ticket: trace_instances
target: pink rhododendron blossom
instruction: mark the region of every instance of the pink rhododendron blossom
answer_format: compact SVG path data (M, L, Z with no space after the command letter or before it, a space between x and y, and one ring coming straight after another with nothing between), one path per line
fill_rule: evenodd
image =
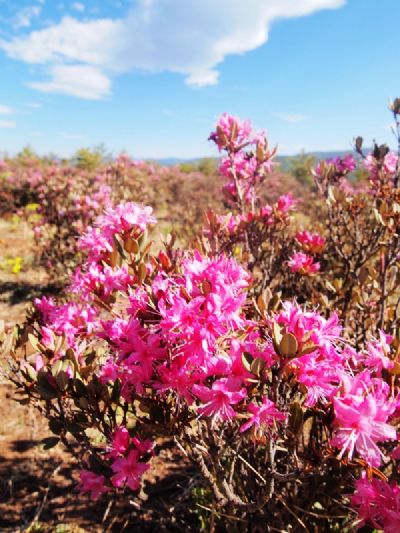
M226 113L225 113L218 119L216 130L210 134L210 139L213 140L217 145L220 151L228 146L234 149L244 143L248 142L250 136L252 132L252 128L249 120L243 121Z
M217 420L227 421L235 416L235 412L232 406L242 401L246 395L246 390L241 387L241 380L238 378L223 378L214 382L211 389L203 385L193 385L192 392L203 402L202 406L197 409L199 413L205 416L210 416Z
M128 269L127 265L112 268L107 265L103 265L90 263L86 271L76 270L73 276L70 288L71 292L79 294L86 297L93 294L106 297L115 291L122 291L127 290L129 286L133 283L133 279L132 275L128 273Z
M304 275L314 274L320 270L320 262L314 262L313 257L306 254L302 252L296 252L290 257L288 264L292 272L296 273L297 272Z
M355 482L355 492L351 499L351 505L357 509L361 521L359 525L368 524L379 530L384 530L384 533L398 533L400 530L400 486L394 483L390 484L383 480L374 478L370 480L364 475Z
M396 153L392 152L388 152L384 157L382 167L381 165L382 170L390 176L392 176L395 174L397 167L398 157ZM372 154L368 154L364 160L364 164L370 175L373 180L377 178L380 167L378 160Z
M244 290L248 285L249 278L245 271L233 260L221 257L215 260L204 258L196 252L193 257L185 259L182 264L182 278L176 278L159 302L159 308L162 318L160 326L166 339L178 345L177 355L181 354L190 359L191 363L206 368L208 358L214 349L218 338L232 330L242 327L245 323L241 314L241 308L246 298Z
M396 428L386 422L395 409L395 401L389 397L389 388L387 384L378 378L372 378L370 371L366 370L354 377L348 376L343 379L343 390L342 395L334 398L335 425L337 429L331 442L331 446L342 448L339 457L346 455L351 459L356 451L370 466L379 467L381 463L382 453L376 443L389 440L396 440Z
M157 219L152 215L153 209L148 206L142 206L133 202L129 202L113 207L107 207L103 215L98 216L94 223L94 227L89 227L86 232L81 238L79 242L79 247L84 250L88 250L89 258L95 261L101 259L103 255L113 249L115 235L134 232L136 236L144 231L148 225L155 224Z
M115 431L112 437L111 445L109 449L108 456L112 458L116 458L120 456L125 454L129 446L130 440L130 436L128 430L123 426L119 426Z
M275 205L277 210L282 213L286 213L293 209L296 205L296 201L291 194L287 194L279 197Z
M392 336L380 330L379 339L372 340L368 343L366 356L364 359L364 364L369 368L380 374L383 369L390 369L394 367L394 361L390 357L390 345L393 340Z
M324 248L325 244L325 239L317 233L312 234L305 230L296 234L296 239L303 247L305 251L313 254L317 254L322 252Z
M267 397L263 397L261 406L260 406L252 402L247 407L248 411L253 414L248 421L240 427L240 432L244 432L254 425L257 429L261 426L269 426L273 425L275 421L282 421L286 419L286 415L278 410L274 402L270 401Z
M81 493L89 493L92 500L96 500L100 497L105 493L109 491L105 484L105 476L96 474L90 471L86 470L81 470L79 474L80 480L79 484Z
M306 391L305 405L313 407L319 400L326 404L337 391L347 367L348 353L338 349L338 344L342 330L336 314L326 319L316 312L302 310L300 306L286 301L283 306L283 310L276 317L278 324L284 326L286 331L294 335L298 344L298 352L301 353L306 348L309 353L291 359L288 363L288 367L294 372L299 383L305 387Z
M112 463L111 467L114 473L110 480L115 487L121 487L126 484L131 490L138 490L140 487L141 476L149 469L150 465L139 461L140 453L137 449L131 449L126 458L124 457L117 459Z
M328 166L333 167L333 169L336 174L336 178L339 182L347 175L354 171L356 167L356 163L353 156L349 154L343 158L339 157L328 159L325 161L321 161L317 166L315 170L315 175L320 178L322 174L322 169Z
M90 333L97 327L97 311L88 304L80 304L73 302L69 302L59 305L55 305L51 299L49 300L44 297L41 299L35 299L34 303L39 310L43 313L43 318L54 333L58 335L65 335L71 347L75 342L77 337L85 332Z
M353 156L349 154L343 158L339 157L325 161L328 163L332 163L334 164L336 168L338 173L344 175L354 171L356 167L356 163Z
M224 215L218 216L218 214L216 218L218 223L222 225L227 231L227 233L232 234L236 233L238 231L240 223L244 221L246 219L241 215L234 215L231 213L227 214L229 215Z

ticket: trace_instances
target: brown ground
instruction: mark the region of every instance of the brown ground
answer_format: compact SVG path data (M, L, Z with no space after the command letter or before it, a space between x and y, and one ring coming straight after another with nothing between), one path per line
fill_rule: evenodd
M12 387L0 376L0 532L41 533L128 532L199 531L195 516L188 515L187 506L197 475L190 463L168 442L162 443L147 478L141 495L128 502L126 497L109 497L95 503L84 497L78 497L74 461L59 445L48 451L41 449L40 440L49 435L46 424L32 407L21 405L14 400ZM31 233L26 225L0 220L0 261L6 257L20 256L24 258L24 269L16 275L7 270L0 270L0 318L10 325L23 321L26 306L33 297L42 293L46 286L46 274L34 267L34 251Z

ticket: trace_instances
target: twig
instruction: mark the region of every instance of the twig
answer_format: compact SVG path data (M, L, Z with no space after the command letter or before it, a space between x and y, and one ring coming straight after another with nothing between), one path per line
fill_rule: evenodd
M265 484L267 484L267 482L265 478L245 459L238 453L237 452L237 457L251 470L255 473L258 478Z
M304 529L306 532L310 533L310 531L306 526L302 520L290 509L281 496L278 495L277 498L287 510L298 522Z

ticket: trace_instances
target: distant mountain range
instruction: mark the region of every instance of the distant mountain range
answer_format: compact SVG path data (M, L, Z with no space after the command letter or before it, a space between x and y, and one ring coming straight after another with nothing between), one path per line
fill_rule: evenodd
M203 158L191 158L187 159L183 158L162 158L152 159L149 161L153 161L161 165L172 166L186 163L190 163L194 164L205 158L218 160L218 158L211 158L206 156ZM339 151L326 151L304 152L305 155L310 155L314 157L319 160L328 159L338 157L343 157L348 154L351 153L351 149L347 150ZM292 156L285 155L277 156L276 161L280 163L285 168L289 160L304 154L298 154L296 155L290 155ZM366 152L369 150L365 150Z

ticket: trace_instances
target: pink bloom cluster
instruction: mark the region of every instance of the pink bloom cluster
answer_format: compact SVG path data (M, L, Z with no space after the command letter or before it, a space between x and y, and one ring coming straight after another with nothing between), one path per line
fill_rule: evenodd
M293 253L289 260L288 265L292 272L297 272L303 275L310 275L314 274L320 270L320 263L314 261L313 255L319 254L324 250L325 244L325 239L317 233L312 234L305 230L304 231L298 232L295 237L297 242L299 243L304 251Z
M353 156L350 153L343 158L337 157L332 159L328 159L327 162L332 164L336 167L338 174L345 175L350 173L354 171L356 167L356 163Z
M325 161L319 163L315 169L315 173L317 177L321 177L322 168L327 165L333 168L334 172L338 178L342 178L347 175L354 171L356 167L356 163L353 156L349 154L343 158L339 157L328 159Z
M87 231L81 238L79 243L81 249L87 251L89 258L95 262L99 260L105 253L113 251L114 241L114 236L120 234L125 237L128 236L136 238L145 231L148 225L156 223L152 208L148 206L142 206L133 202L129 202L124 204L120 204L112 208L107 206L104 213L97 218L93 227L89 227Z
M294 372L298 381L304 388L306 392L305 406L314 406L317 402L328 403L337 391L344 373L347 359L347 353L340 350L338 344L341 338L342 329L335 313L327 320L315 311L304 311L296 304L289 302L284 302L283 311L278 314L275 319L278 324L285 327L285 331L295 336L297 343L299 356L292 358L287 364L289 369Z
M289 258L288 265L292 272L296 273L297 272L304 275L309 275L314 274L320 270L320 262L314 262L313 257L309 255L302 252L296 252Z
M74 346L76 340L79 335L91 334L95 329L97 325L97 313L95 309L86 303L82 302L69 302L59 305L54 302L51 298L42 297L41 299L35 299L34 303L37 309L41 312L43 321L46 323L49 329L59 336L65 336L70 346Z
M331 441L332 446L341 448L339 458L347 454L350 460L356 451L370 466L379 467L381 463L382 453L376 443L389 440L396 440L396 428L388 423L388 419L394 412L396 408L396 403L390 396L389 386L381 378L374 378L369 370L365 370L353 377L343 375L340 393L333 400L334 404L336 432L334 437Z
M279 411L274 403L270 400L264 396L261 406L254 403L250 403L247 408L251 415L250 419L246 423L241 426L240 431L242 432L246 431L252 427L261 428L259 427L269 426L273 425L276 421L283 421L287 418L285 414Z
M225 149L229 149L236 151L240 146L249 142L250 135L252 134L252 127L250 121L243 121L226 113L224 113L220 118L217 124L215 131L210 134L210 140L213 140L218 146L219 150Z
M292 302L285 302L281 311L270 316L262 325L247 317L247 294L251 281L249 273L233 259L223 256L206 256L198 251L169 257L167 250L150 259L141 278L135 268L135 254L131 254L125 263L112 260L116 252L126 255L123 249L126 244L141 238L147 225L156 222L150 209L130 203L107 209L82 239L81 245L87 252L87 261L75 274L71 289L80 295L80 301L56 305L52 300L42 299L37 305L45 320L41 342L50 346L54 334L65 336L78 352L82 343L103 343L103 354L97 361L97 378L114 388L117 379L123 401L131 405L136 399L149 400L171 397L201 418L208 417L213 425L229 424L252 436L269 432L272 438L286 423L289 408L276 404L266 384L268 371L277 372L298 386L305 408L329 410L333 419L333 432L330 445L339 450L338 459L357 456L373 467L379 467L382 455L378 443L396 441L396 431L391 421L398 403L382 376L383 369L391 368L390 347L391 338L382 332L379 339L372 339L364 352L358 353L345 345L337 315L326 318L314 310L306 310ZM95 498L114 487L127 487L136 491L147 468L152 443L133 437L125 426L116 427L103 453L109 473L81 471L81 489ZM302 231L297 237L300 244L317 248L323 246L323 238ZM266 327L278 328L280 336L290 336L290 352L286 353L276 339L265 333ZM284 215L293 205L291 197L284 197L268 210L267 217L278 211ZM264 388L254 397L255 376L265 381ZM41 372L45 372L44 362L40 360Z
M120 426L115 432L112 439L110 449L108 456L112 459L111 467L114 474L111 478L112 485L118 488L126 485L133 491L138 490L140 486L140 481L142 476L150 467L149 462L140 461L152 450L153 444L150 440L142 441L136 437L131 438L128 431L125 426Z
M382 164L378 161L372 153L367 155L364 161L364 165L370 174L370 178L373 180L377 179L380 168L384 173L390 177L393 177L396 171L398 162L398 155L394 152L389 152L384 156Z
M365 475L355 482L356 491L351 498L351 505L357 509L361 520L359 526L368 523L378 530L384 530L385 533L397 533L400 529L400 486L394 483L390 484L383 480L374 478L369 480Z
M153 447L153 443L148 440L142 441L136 437L131 438L127 429L125 426L119 426L115 431L112 437L110 446L106 450L106 455L111 461L111 469L113 474L110 480L113 487L120 488L126 486L135 491L139 489L142 476L150 467L147 459L152 456L150 453ZM95 500L111 489L106 480L105 475L100 475L88 470L80 470L80 489L81 493L90 493L91 499Z
M255 188L272 170L272 159L276 150L269 151L267 141L264 134L254 134L249 121L242 122L236 118L226 114L220 117L215 131L211 133L210 138L217 144L219 151L224 150L228 153L222 160L219 167L219 171L228 180L223 190L228 199L234 203L238 203L242 212L245 204L253 204L256 198ZM250 147L253 149L246 152L245 147Z
M325 246L325 240L322 236L317 233L311 234L306 230L301 231L296 234L296 239L302 246L305 251L313 254L317 254L322 252Z

